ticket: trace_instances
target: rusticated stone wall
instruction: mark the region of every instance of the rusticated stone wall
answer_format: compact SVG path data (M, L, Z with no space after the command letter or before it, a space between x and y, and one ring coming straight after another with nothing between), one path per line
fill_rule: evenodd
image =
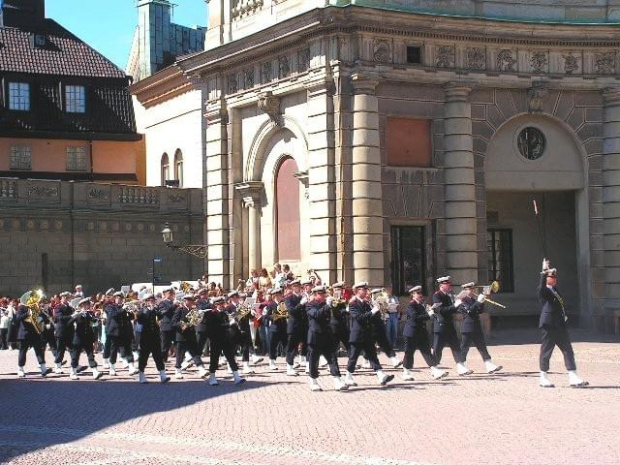
M34 287L42 287L52 293L71 288L81 282L88 294L135 282L151 282L154 256L164 259L157 267L156 274L167 280L197 278L203 271L203 260L166 248L160 232L167 221L175 233L175 243L201 244L203 240L203 223L201 191L197 189L178 189L48 181L21 181L3 178L0 185L0 295L16 295Z

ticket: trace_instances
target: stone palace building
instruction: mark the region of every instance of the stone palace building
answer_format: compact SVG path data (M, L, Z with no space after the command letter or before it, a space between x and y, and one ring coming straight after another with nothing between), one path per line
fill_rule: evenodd
M614 310L620 308L620 29L620 1L532 0L462 0L338 1L328 0L211 0L204 50L176 58L176 62L131 86L147 145L147 181L151 186L182 177L184 186L203 188L207 272L211 278L231 287L253 269L289 262L300 275L314 268L326 282L367 280L374 286L392 286L399 295L418 282L430 293L436 277L450 273L455 283L500 281L503 291L495 298L508 306L507 310L491 309L492 315L537 315L536 289L543 255L559 269L560 285L574 320L587 325L609 323Z

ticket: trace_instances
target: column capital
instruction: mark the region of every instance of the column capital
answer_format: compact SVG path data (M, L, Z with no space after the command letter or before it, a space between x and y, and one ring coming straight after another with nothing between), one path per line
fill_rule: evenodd
M444 90L447 103L448 102L467 101L469 95L472 90L471 86L464 83L454 82L449 82L444 85Z
M206 108L204 116L210 124L228 124L229 115L225 104L221 99L216 100L206 101Z
M246 208L259 208L263 202L261 201L264 188L264 183L261 181L249 181L240 183L234 185L235 189L240 195Z
M354 94L370 95L374 95L377 87L380 81L367 76L363 76L359 74L354 74L350 77L352 89Z
M605 106L616 106L620 105L620 86L610 86L603 89L602 93L604 100Z

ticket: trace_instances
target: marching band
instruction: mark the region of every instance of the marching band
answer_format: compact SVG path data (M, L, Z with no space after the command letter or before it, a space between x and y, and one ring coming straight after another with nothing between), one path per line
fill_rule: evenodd
M396 356L385 326L393 307L384 289L370 290L367 282L359 282L349 288L343 282L324 287L318 277L302 282L289 274L288 278L275 283L270 289L257 288L247 295L236 289L224 296L209 286L201 286L197 289L168 287L158 296L146 291L129 295L110 289L100 301L79 294L61 293L59 302L49 303L41 292L30 291L23 295L14 318L14 337L19 343L18 376L24 378L27 351L33 347L43 377L50 372L45 363L45 346L49 343L54 357L55 373L63 375L64 354L69 350L71 362L70 380L78 380L80 372L88 369L79 365L80 355L85 352L92 376L96 381L105 375L95 360L96 326L104 327L103 366L109 376L115 376L118 353L130 376L137 374L139 383L148 383L145 372L149 357L153 358L161 383L169 382L165 364L174 345L175 356L175 379L182 379L192 364L211 387L219 384L216 375L223 355L236 385L242 384L260 360L257 340L265 338L256 328L267 327L268 351L270 371L278 371L277 356L284 354L286 362L286 375L297 376L300 365L309 376L311 391L323 390L318 382L320 367L327 367L338 392L357 385L354 376L361 355L375 372L379 384L384 387L394 379L394 375L385 373L377 355L378 348L389 358L394 368L403 365L402 380L412 381L413 356L416 350L420 351L433 379L440 380L448 376L448 372L439 368L444 346L450 347L459 377L473 374L466 364L469 347L473 344L481 354L487 374L499 372L503 367L494 364L488 351L480 320L485 302L500 305L488 299L489 286L477 295L475 282L463 284L461 293L456 296L451 292L451 276L437 278L438 287L429 305L425 302L422 285L416 285L409 290L412 299L404 312L404 358L402 363ZM570 386L582 387L588 384L577 376L574 356L566 328L566 315L563 301L556 288L557 272L544 260L538 296L543 306L540 322L542 337L540 360L540 387L553 387L547 376L551 354L556 345L563 351ZM338 358L341 348L349 355L345 374L341 375ZM454 319L456 314L462 315L460 343ZM206 369L201 357L208 346L210 365ZM428 320L432 320L432 341L427 330ZM241 355L243 372L237 361L236 353ZM301 363L294 363L298 355Z

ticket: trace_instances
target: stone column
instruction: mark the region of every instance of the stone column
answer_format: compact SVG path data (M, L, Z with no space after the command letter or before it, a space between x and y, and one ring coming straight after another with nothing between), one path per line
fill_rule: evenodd
M321 70L315 74L307 85L307 100L308 122L307 128L308 138L308 165L307 180L304 173L295 174L302 184L307 184L307 194L310 205L309 218L309 224L310 250L308 268L316 270L323 280L330 283L336 281L336 246L337 240L335 223L336 219L336 212L335 179L334 132L332 92L333 82L330 75Z
M262 268L261 243L261 217L262 199L264 188L262 181L252 181L248 182L236 184L235 188L242 198L244 207L248 209L248 257L249 273L253 270Z
M604 276L604 288L605 308L611 311L620 310L620 252L617 247L620 242L620 86L604 90L603 162L603 251L605 271Z
M367 281L373 286L382 286L385 282L382 195L382 170L380 150L378 103L375 91L378 81L367 79L354 74L351 79L353 92L352 101L352 114L353 122L351 156L351 167L352 259L354 282Z
M445 208L446 261L447 271L452 277L454 282L458 284L477 280L478 274L475 180L471 112L471 107L468 98L471 89L462 85L448 84L445 89L444 124L444 143L445 147L444 158Z
M207 243L208 247L207 270L210 279L225 285L229 283L230 275L229 259L230 255L229 244L229 218L228 211L229 207L228 176L228 114L222 100L208 101L205 116L207 121L205 149L206 161L205 165L206 177L205 185L206 193L205 211L207 224Z

